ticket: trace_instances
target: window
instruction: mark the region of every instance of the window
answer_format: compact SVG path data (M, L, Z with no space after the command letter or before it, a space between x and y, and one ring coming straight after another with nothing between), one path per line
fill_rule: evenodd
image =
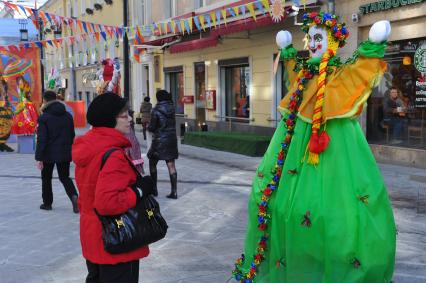
M86 12L86 0L81 0L80 3L81 13L83 16Z
M184 78L183 67L182 66L178 67L165 68L166 89L171 93L175 107L176 114L184 114L184 105L183 101L184 91Z
M222 86L225 96L225 113L226 117L239 118L244 118L242 119L234 119L240 122L249 122L250 112L250 95L249 91L250 81L250 69L248 61L248 58L237 58L239 59L223 60L219 61L220 70L221 74Z
M367 135L368 141L372 143L385 144L396 146L426 149L426 77L419 70L426 70L426 38L420 38L393 42L389 44L385 54L384 60L388 63L388 68L380 84L373 92L368 101L367 116Z
M194 5L196 9L198 8L202 8L201 7L205 6L205 0L194 0L195 4L194 2Z
M150 21L154 22L158 22L169 18L172 17L172 0L151 0L150 3L151 18Z
M194 0L176 0L174 1L175 5L176 16L184 15L193 11L195 7L194 7ZM195 2L200 2L199 0L195 0ZM201 4L199 3L195 3L196 4Z

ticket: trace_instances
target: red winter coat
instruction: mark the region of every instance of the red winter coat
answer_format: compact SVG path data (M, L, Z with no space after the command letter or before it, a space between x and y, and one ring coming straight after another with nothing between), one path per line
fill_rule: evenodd
M92 262L98 264L113 264L132 261L145 257L149 254L149 247L145 246L131 252L113 255L106 252L103 245L101 223L95 213L94 208L102 215L114 215L123 213L136 205L136 196L134 192L130 187L136 180L136 175L128 162L122 150L114 151L110 156L100 173L101 160L106 151L112 148L126 148L131 146L129 140L122 134L118 131L112 128L98 127L100 128L94 128L81 137L77 138L73 146L72 153L73 160L76 165L75 175L79 193L79 198L78 203L80 211L80 238L82 247L83 257Z

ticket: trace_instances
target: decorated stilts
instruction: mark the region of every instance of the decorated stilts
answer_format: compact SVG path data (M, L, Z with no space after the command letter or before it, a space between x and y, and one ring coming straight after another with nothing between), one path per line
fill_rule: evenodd
M370 31L369 40L361 44L352 58L343 64L336 55L338 48L344 45L349 33L344 24L339 22L335 15L313 12L304 15L302 28L307 34L310 56L306 61L295 57L297 53L291 44L292 38L290 32L282 31L277 34L277 44L281 47L279 59L283 60L289 81L289 92L282 100L279 107L283 117L260 164L254 177L248 208L249 217L243 255L237 260L233 274L237 281L245 283L320 283L391 282L394 267L396 232L392 210L384 182L358 121L356 119L360 114L373 87L377 85L387 66L382 59L390 31L389 21L375 22Z

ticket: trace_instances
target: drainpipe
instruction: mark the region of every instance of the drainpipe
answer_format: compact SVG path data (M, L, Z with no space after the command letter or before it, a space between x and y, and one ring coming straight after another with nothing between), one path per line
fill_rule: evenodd
M124 64L123 69L124 67L124 99L125 97L128 101L129 100L130 92L129 94L130 88L130 77L129 56L129 44L128 39L127 32L124 32L123 45L123 54ZM123 24L124 28L128 28L128 0L123 0Z
M332 14L335 14L335 0L328 0L328 12Z

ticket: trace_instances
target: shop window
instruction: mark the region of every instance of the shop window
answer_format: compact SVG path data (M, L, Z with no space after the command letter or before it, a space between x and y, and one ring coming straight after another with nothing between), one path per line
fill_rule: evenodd
M426 149L426 79L424 73L426 69L426 38L420 38L401 41L395 41L389 44L385 54L384 60L388 63L388 68L379 86L373 90L372 96L369 98L367 112L367 138L370 143L385 144L396 146Z
M183 101L184 91L184 78L183 67L173 67L171 68L165 68L166 90L170 92L172 96L173 102L175 106L175 110L176 114L184 114L184 105Z
M225 102L225 111L226 119L232 119L241 122L249 123L250 113L250 95L249 91L250 81L250 68L248 62L248 58L242 58L238 59L235 59L219 61L219 65L221 68L222 89L224 90Z

